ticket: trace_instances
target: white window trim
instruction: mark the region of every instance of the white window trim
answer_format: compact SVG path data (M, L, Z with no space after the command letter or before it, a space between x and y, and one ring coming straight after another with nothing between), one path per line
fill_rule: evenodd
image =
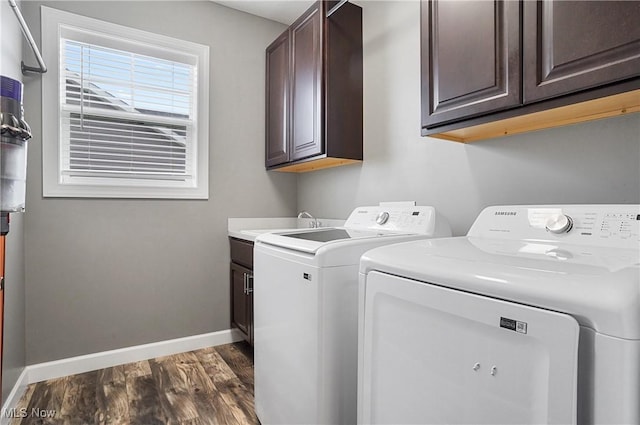
M48 66L49 71L43 75L42 86L42 147L43 197L134 198L209 199L209 47L199 44L176 39L86 17L41 6L41 21L43 57ZM59 154L60 150L59 79L60 36L63 25L106 34L113 34L139 43L162 47L170 51L188 52L198 57L197 72L197 144L196 175L194 187L187 188L123 186L115 184L111 186L79 184L63 184L61 178Z

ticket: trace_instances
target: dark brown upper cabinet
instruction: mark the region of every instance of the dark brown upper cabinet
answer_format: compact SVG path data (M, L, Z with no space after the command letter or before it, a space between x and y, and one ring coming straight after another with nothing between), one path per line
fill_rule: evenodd
M429 126L520 105L521 101L520 3L511 1L433 1L424 4L421 11L424 28L422 35L422 64L429 64L422 69L422 96L423 126Z
M524 1L524 99L525 103L562 95L611 83L638 76L640 69L640 1Z
M359 162L363 157L362 17L362 8L349 3L323 2L316 2L279 37L266 50L266 167L277 171L302 172Z
M322 13L320 5L316 3L290 27L290 33L292 53L290 82L292 95L291 104L291 151L290 160L294 161L324 153L321 128L322 122L322 108L324 104L322 97Z
M520 1L477 1L421 0L422 110L422 134L454 141L467 142L640 111L640 25L640 1L576 1L554 0Z
M266 135L268 141L266 149L266 167L272 166L288 161L289 157L288 134L288 105L289 93L288 89L289 43L288 32L285 32L272 43L266 50Z

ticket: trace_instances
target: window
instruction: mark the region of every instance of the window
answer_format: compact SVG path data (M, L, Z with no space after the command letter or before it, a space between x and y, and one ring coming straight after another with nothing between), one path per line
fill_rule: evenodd
M180 198L208 199L208 47L116 25L48 8L42 7L43 52L50 70L43 78L43 193L45 197Z

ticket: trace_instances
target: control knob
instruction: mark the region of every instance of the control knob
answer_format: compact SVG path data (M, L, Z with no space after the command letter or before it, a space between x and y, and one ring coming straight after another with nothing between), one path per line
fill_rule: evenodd
M376 222L378 225L382 225L386 223L388 220L390 216L390 215L388 212L384 211L378 214L376 218Z
M561 213L559 214L554 214L549 217L546 222L546 230L552 233L557 234L568 233L573 227L573 219L569 216Z

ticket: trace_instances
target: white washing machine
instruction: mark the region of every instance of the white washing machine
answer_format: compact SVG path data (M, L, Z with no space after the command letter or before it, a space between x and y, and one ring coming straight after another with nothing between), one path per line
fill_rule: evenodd
M254 336L255 406L257 415L262 424L332 424L355 423L357 403L357 363L358 269L360 257L365 251L382 245L423 238L452 235L448 224L431 206L378 206L355 208L343 227L299 230L266 234L257 237L254 249Z
M571 205L567 206L506 206L485 208L465 237L417 241L374 249L363 255L360 268L358 422L365 424L389 423L454 424L640 424L640 205Z

